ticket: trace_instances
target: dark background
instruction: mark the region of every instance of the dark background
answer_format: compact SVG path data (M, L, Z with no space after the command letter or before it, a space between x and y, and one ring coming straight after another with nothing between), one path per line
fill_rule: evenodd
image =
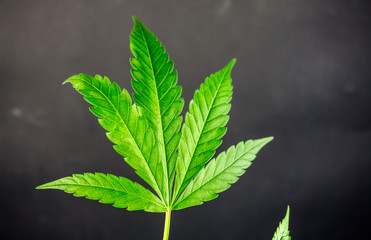
M233 57L238 59L232 74L234 87L231 117L223 144L218 152L239 141L274 135L276 140L263 149L254 163L240 180L215 200L203 205L172 213L171 240L218 239L249 240L270 239L289 204L292 210L290 226L293 240L318 239L365 239L369 236L370 216L371 99L370 95L371 59L371 1L273 0L123 1L87 1L14 1L0 1L0 130L1 218L6 221L1 226L1 235L8 239L162 239L164 215L141 212L130 212L69 195L60 191L34 191L37 185L76 173L99 172L121 175L143 183L113 149L96 119L88 110L89 105L69 86L60 86L65 79L80 72L106 75L130 91L129 34L133 25L131 17L135 15L157 35L166 47L179 73L179 84L183 86L183 96L187 103L206 76L220 69Z

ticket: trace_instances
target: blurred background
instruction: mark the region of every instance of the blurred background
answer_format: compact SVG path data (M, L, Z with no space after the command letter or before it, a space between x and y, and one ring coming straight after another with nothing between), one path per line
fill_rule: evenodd
M210 239L256 240L271 239L279 221L283 218L287 205L291 205L290 228L293 240L326 239L366 239L369 235L371 171L371 98L370 94L371 60L371 2L356 0L311 0L265 0L131 1L127 0L101 1L90 0L56 1L1 0L0 5L0 159L1 189L0 202L3 220L1 235L8 239L162 239L164 215L141 212L131 212L70 195L59 191L35 191L36 186L74 173L99 172L125 176L139 182L144 183L113 149L103 130L88 109L89 104L69 85L60 85L66 78L79 72L105 75L131 92L129 35L133 25L132 16L136 16L158 36L175 62L186 103L190 101L194 92L208 75L220 69L233 57L238 60L232 73L234 92L227 135L217 153L243 140L274 135L276 139L260 152L253 164L239 181L215 200L203 205L172 213L171 240Z

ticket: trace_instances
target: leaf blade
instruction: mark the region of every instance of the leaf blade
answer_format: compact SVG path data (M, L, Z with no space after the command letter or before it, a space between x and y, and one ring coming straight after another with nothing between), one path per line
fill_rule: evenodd
M226 130L225 126L229 120L228 113L231 107L230 102L232 94L232 87L230 74L236 60L232 59L224 68L216 73L209 76L201 86L200 89L195 92L194 97L189 106L189 110L186 114L185 121L182 127L181 133L182 133L179 145L179 153L176 168L176 175L172 203L174 203L191 180L202 168L204 164L210 160L215 153L215 149L221 144L221 137L225 135Z
M289 230L289 222L290 208L288 205L287 208L286 214L284 218L279 224L279 225L276 230L272 239L273 240L290 240L291 238Z
M150 191L139 184L123 177L118 177L111 174L106 175L101 173L86 173L82 174L75 174L72 176L63 178L39 186L35 189L58 189L73 194L77 197L84 197L93 200L97 200L101 203L108 204L113 204L114 207L119 208L125 208L129 211L142 210L149 212L165 212L166 208L158 197L157 197Z
M227 151L223 152L209 162L192 180L182 193L177 201L174 205L174 209L177 210L201 204L206 201L209 201L216 198L220 192L227 190L232 184L236 182L239 178L251 164L259 150L268 143L273 140L273 137L269 137L256 140L249 140L245 142L241 142L235 146L230 147Z
M152 131L146 119L141 117L136 105L132 104L131 98L129 94L124 88L123 92L116 83L112 82L106 77L102 78L101 76L97 75L93 77L86 74L78 74L67 79L64 84L70 82L78 92L83 95L85 100L93 105L90 109L92 113L98 117L101 126L108 131L107 136L115 145L114 148L120 155L124 156L125 161L136 170L137 174L152 187L163 201L165 194L165 187L167 183L163 181L162 174L162 166L159 160L159 151L158 147L155 143L155 139Z
M135 58L129 59L133 68L131 71L133 77L132 84L135 94L133 94L134 101L142 108L144 116L148 119L153 130L158 143L161 145L160 158L161 156L164 171L165 181L171 182L175 172L175 161L177 157L176 149L180 139L180 135L179 131L182 120L181 113L184 103L183 99L180 96L182 90L180 86L176 86L177 80L177 72L173 70L173 62L169 61L169 57L161 43L153 33L136 18L133 16L134 26L130 36L130 48ZM169 200L171 186L167 185L167 200Z

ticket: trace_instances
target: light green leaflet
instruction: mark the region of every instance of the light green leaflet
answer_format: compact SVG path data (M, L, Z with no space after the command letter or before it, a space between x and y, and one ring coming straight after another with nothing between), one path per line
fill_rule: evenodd
M106 175L101 173L86 173L83 175L79 174L75 174L71 177L63 178L43 185L37 188L40 189L61 189L68 193L72 193L77 197L85 197L94 200L98 200L102 203L111 204L115 207L120 208L126 208L129 210L144 210L150 212L165 212L166 210L160 200L151 192L137 183L135 183L124 177L117 177L110 174Z
M169 206L171 183L175 173L175 161L177 157L177 147L179 142L180 136L179 130L181 125L182 119L179 115L183 109L184 101L180 97L182 89L180 86L175 86L177 82L177 72L173 70L174 65L172 61L169 61L169 56L165 51L165 49L157 39L138 19L134 18L135 25L130 37L130 48L135 58L130 59L132 67L131 73L134 79L132 85L135 92L133 95L135 101L141 108L144 116L150 124L160 148L159 161L161 161L163 171L162 175L166 185L163 194L166 199L165 205Z
M230 147L226 152L222 152L217 158L210 161L196 176L187 186L177 201L174 205L173 209L181 209L190 206L199 205L206 201L212 200L218 196L217 193L224 191L229 188L231 184L235 183L238 179L251 164L251 162L256 157L256 153L266 144L272 140L272 138L263 138L265 139L251 140L237 144L237 146Z
M290 240L291 238L289 235L289 219L290 209L288 205L286 215L282 221L279 225L274 235L272 240Z
M177 160L173 203L192 179L215 154L215 150L222 142L220 138L226 133L226 127L224 127L229 119L228 114L231 106L230 103L232 92L232 88L230 74L235 61L233 59L224 69L206 78L205 83L201 85L200 89L195 92L194 96L189 105L189 110L186 114L185 121L182 128L182 135L179 147L179 156Z
M238 143L214 158L216 148L222 143L221 139L226 132L226 125L229 119L228 113L231 107L230 103L232 96L231 73L235 60L230 61L223 69L209 76L195 93L185 117L183 125L181 115L184 103L181 97L182 88L177 85L178 73L161 43L139 20L134 17L134 27L130 37L130 48L134 56L130 61L133 68L131 72L133 79L131 83L135 92L131 95L106 77L79 74L68 78L64 83L70 83L91 104L90 111L98 117L100 125L107 131L107 136L114 144L114 148L136 172L154 190L154 193L139 184L123 177L117 177L110 174L94 173L77 174L39 186L37 189L59 189L78 197L84 197L129 210L142 210L150 212L166 212L164 240L168 238L171 211L198 205L217 197L219 193L229 188L231 184L235 183L251 164L259 150L274 138L270 137Z

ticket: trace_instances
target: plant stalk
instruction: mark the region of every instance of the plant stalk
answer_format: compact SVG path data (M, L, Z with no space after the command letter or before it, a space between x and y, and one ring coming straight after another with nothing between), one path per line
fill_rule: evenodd
M171 217L171 209L168 209L166 212L165 222L164 231L163 240L168 240L169 238L170 223Z

